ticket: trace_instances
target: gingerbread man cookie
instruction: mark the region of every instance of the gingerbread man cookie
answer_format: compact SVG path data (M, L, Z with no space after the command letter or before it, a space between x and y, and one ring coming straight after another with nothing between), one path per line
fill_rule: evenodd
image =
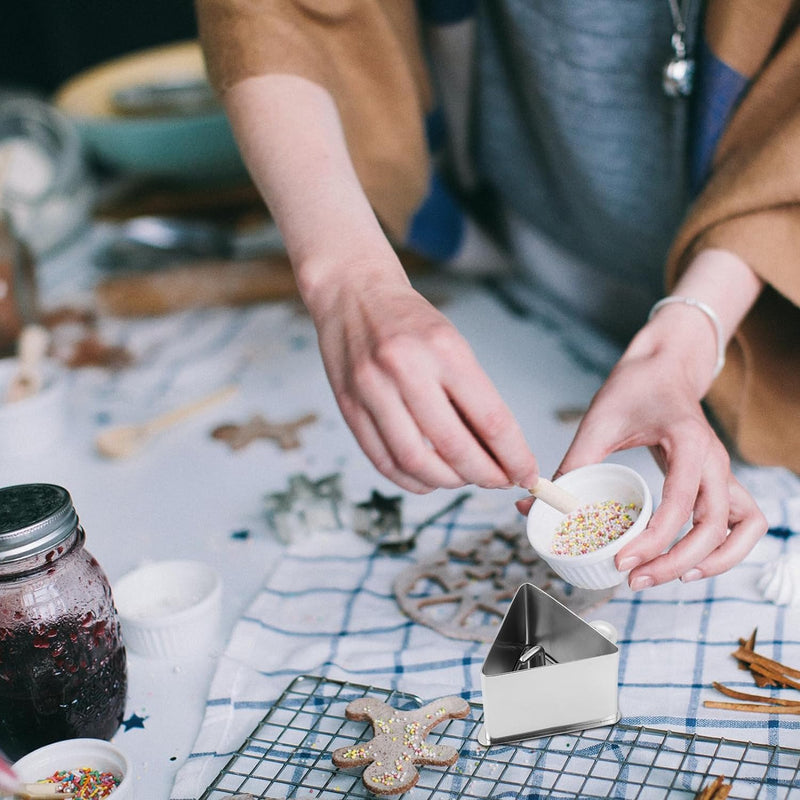
M458 751L449 746L428 744L425 740L429 732L445 719L464 718L469 714L470 705L458 696L448 696L412 711L400 711L374 698L365 697L350 702L344 711L348 719L371 722L375 737L364 745L338 748L332 755L332 762L338 767L366 766L362 778L365 787L374 794L386 796L400 794L412 788L418 782L419 774L416 765L450 766L458 759Z
M309 425L317 421L317 414L309 413L290 421L281 423L272 423L259 414L252 417L246 422L242 424L227 423L214 428L211 433L212 438L226 442L232 450L241 450L257 439L263 438L275 441L282 450L298 449L302 445L299 436L299 430L304 426Z

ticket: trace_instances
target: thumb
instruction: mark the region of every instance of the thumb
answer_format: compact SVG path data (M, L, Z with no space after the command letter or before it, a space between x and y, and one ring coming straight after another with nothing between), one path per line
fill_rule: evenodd
M603 426L594 426L586 423L586 417L575 434L571 444L558 467L553 477L556 478L565 473L585 465L602 462L614 449L607 436L603 431Z

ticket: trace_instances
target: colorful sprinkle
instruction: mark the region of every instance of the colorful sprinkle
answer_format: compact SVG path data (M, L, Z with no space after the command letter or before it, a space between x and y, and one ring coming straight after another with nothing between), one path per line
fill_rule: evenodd
M606 546L620 537L631 527L642 508L633 502L625 504L615 501L605 501L580 508L567 516L558 527L551 543L551 551L557 555L575 556L592 552Z
M121 778L109 772L101 772L85 766L74 770L59 770L38 783L51 783L56 784L59 792L72 793L76 800L100 800L110 795L121 782Z

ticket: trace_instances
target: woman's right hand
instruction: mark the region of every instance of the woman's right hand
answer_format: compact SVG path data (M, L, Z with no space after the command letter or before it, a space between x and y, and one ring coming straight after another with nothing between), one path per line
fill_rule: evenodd
M468 344L445 317L413 289L360 184L349 155L336 104L321 86L292 75L264 75L246 79L225 91L224 100L246 162L279 227L292 262L301 295L314 320L328 377L342 413L363 450L381 473L407 490L420 492L471 484L487 487L533 485L538 477L537 465L517 422L476 360Z
M327 297L324 309L311 307L329 380L344 417L366 455L383 475L409 491L422 492L471 484L489 488L534 485L539 474L536 461L515 418L453 324L392 269L350 265L346 272L353 277Z

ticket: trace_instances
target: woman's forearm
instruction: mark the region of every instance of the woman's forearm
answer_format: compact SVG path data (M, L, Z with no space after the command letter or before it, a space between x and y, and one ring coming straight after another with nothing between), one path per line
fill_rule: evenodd
M280 229L297 277L300 292L312 313L323 313L329 302L330 287L356 277L363 283L373 269L405 282L405 275L363 191L352 165L334 101L325 89L301 77L270 74L245 79L225 92L224 102L245 162Z

